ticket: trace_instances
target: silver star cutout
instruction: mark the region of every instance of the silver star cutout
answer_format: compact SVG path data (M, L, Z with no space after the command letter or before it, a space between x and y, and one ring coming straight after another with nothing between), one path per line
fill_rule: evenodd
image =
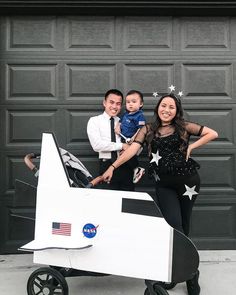
M159 180L160 180L160 179L157 173L155 172L157 171L154 171L153 176L156 182Z
M157 150L158 151L154 154L153 152L152 155L152 161L151 159L150 163L155 162L157 165L158 167L158 163L161 158L163 158L159 155L159 151Z
M153 92L153 96L156 98L158 95L158 93L157 92Z
M175 86L173 85L172 84L169 88L171 92L175 90Z
M196 185L192 187L187 187L189 186L185 185L186 191L183 195L184 196L188 196L191 201L193 195L197 195L199 193L195 191Z
M181 97L183 96L183 92L181 91L177 94Z

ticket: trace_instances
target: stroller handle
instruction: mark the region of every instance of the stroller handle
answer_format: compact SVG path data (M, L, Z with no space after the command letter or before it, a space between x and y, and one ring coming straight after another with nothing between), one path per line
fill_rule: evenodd
M31 154L27 154L24 158L24 161L26 165L30 170L34 172L36 177L38 176L37 173L38 175L38 170L37 166L33 163L32 159L34 159L38 157L39 155L33 153L29 153Z
M24 161L27 167L34 173L35 177L38 177L39 170L35 164L33 163L33 159L34 159L40 156L40 154L30 153L24 157ZM102 176L98 176L90 181L87 187L89 188L94 187L100 183L103 182L103 178Z

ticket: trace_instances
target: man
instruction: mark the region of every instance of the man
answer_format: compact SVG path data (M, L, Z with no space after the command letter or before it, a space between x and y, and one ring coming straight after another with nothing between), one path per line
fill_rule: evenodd
M111 89L106 92L105 97L103 101L104 111L103 113L97 116L91 117L88 122L87 128L87 132L90 143L94 151L98 152L99 156L100 174L103 174L107 169L116 159L119 154L119 152L128 148L128 145L125 143L121 143L120 137L116 135L114 129L116 125L119 121L119 117L117 116L120 112L122 107L123 99L123 94L119 90L115 89ZM104 184L104 188L116 190L134 191L133 176L133 171L131 167L126 163L117 169L116 169L114 173L112 180L108 185Z

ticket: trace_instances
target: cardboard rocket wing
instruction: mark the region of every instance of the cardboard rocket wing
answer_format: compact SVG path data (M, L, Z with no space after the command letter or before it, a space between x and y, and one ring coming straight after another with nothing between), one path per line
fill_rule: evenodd
M37 190L35 240L22 247L22 249L34 251L34 262L38 263L104 273L170 282L174 278L178 281L186 278L185 270L180 278L173 263L177 263L179 267L184 266L184 262L180 261L178 256L179 248L174 246L174 238L182 242L177 245L184 245L183 252L180 256L185 260L184 253L191 252L187 255L196 256L196 251L187 238L183 237L171 228L161 216L151 197L146 193L80 188L71 187L66 170L60 155L54 136L50 133L43 133L39 178ZM190 265L191 272L197 269L198 262L197 258Z

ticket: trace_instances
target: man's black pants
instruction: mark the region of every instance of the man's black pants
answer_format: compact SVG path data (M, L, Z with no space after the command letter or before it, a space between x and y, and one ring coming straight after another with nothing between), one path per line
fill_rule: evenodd
M101 184L103 185L99 188L107 189L116 190L130 191L134 191L135 185L134 187L133 178L133 169L126 163L114 170L113 176L109 184ZM106 160L100 159L100 175L101 175L111 166L112 162L111 160Z

